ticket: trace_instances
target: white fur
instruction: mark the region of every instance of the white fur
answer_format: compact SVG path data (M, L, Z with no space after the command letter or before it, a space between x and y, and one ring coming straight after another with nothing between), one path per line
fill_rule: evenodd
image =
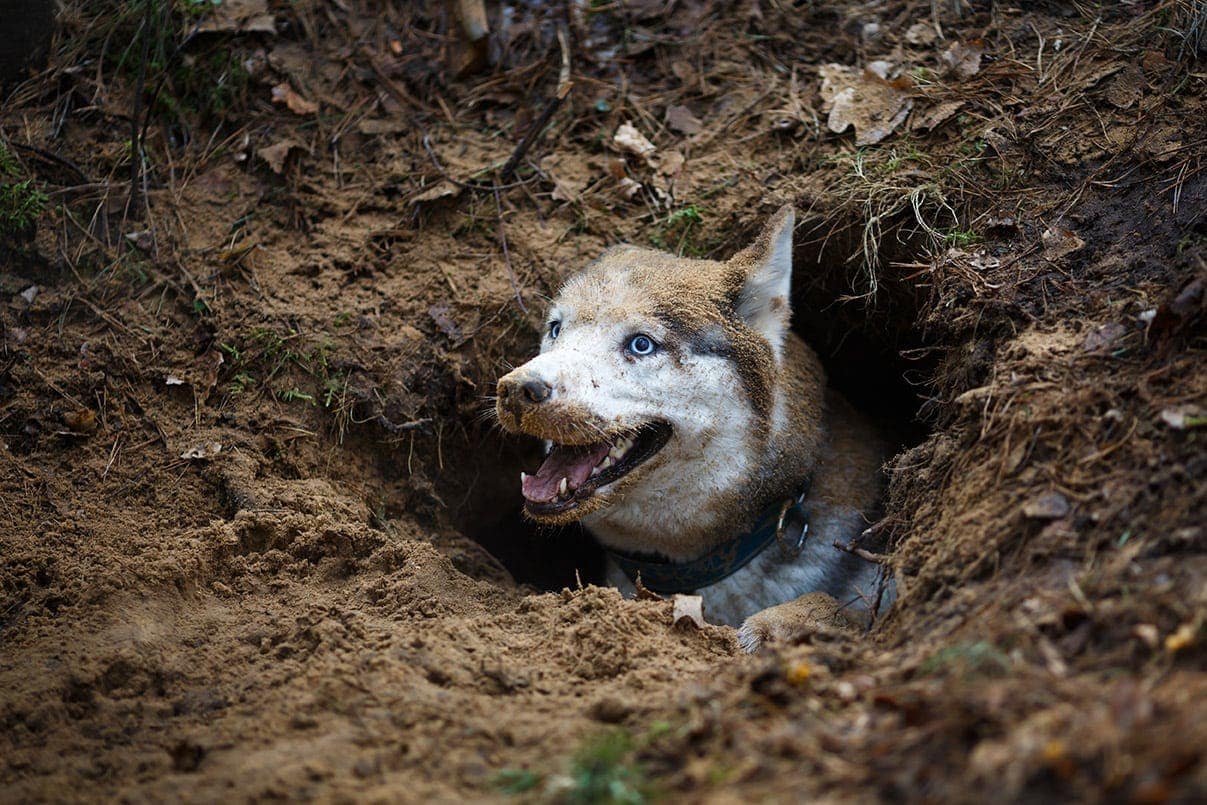
M670 535L660 547L668 558L679 562L693 557L677 548L673 535L694 526L713 524L697 505L682 505L679 501L707 501L722 491L735 488L748 478L759 458L749 438L755 416L746 405L736 404L734 390L741 384L732 363L720 357L692 355L679 360L664 350L646 357L627 356L624 346L634 333L643 333L660 342L668 335L660 324L652 321L582 322L573 307L566 304L551 311L550 318L561 321L561 333L557 341L545 336L541 353L525 366L553 385L551 403L575 404L591 411L611 428L629 428L658 418L672 424L672 439L639 470L640 478L627 485L622 481L601 487L595 494L609 498L608 506L582 519L584 523L605 545L622 550L649 551L652 547L646 534Z

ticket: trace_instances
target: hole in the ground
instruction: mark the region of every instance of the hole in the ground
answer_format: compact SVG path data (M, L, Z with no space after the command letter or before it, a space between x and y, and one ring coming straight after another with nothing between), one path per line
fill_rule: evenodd
M921 401L920 379L929 375L933 365L901 357L924 346L914 324L921 299L902 271L887 270L881 278L874 301L860 298L844 262L858 245L859 229L854 225L819 242L797 242L793 289L793 329L819 354L832 385L857 407L877 420L898 448L915 444L926 435L917 415ZM522 517L519 472L540 464L542 452L537 440L519 440L494 430L474 454L478 469L466 504L454 514L457 527L496 557L519 583L549 591L603 580L604 553L580 525L558 528L538 527ZM915 258L922 248L893 233L893 243L880 257L885 266Z
M865 269L849 256L856 253L862 238L862 224L856 222L826 237L821 243L811 239L796 245L793 290L793 329L819 356L825 368L829 384L841 392L855 407L877 420L896 445L910 446L923 440L926 429L918 414L925 396L925 385L935 369L935 356L927 347L918 326L918 314L924 300L918 285L907 277L912 271L899 266L916 263L924 252L923 242L901 229L887 230L880 242L875 294L868 294L869 281Z

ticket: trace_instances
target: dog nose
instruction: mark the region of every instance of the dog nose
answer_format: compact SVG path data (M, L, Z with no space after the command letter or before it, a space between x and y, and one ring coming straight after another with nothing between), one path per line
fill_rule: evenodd
M543 402L549 398L552 390L549 385L539 378L531 377L522 383L521 388L525 397L530 401L534 403L539 403Z
M518 420L526 408L546 402L552 395L552 387L543 379L532 372L522 368L514 371L500 379L497 389L499 406L507 411Z

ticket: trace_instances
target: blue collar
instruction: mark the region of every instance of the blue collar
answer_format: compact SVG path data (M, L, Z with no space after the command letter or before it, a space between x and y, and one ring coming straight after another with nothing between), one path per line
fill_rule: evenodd
M778 502L766 509L752 530L738 535L718 545L699 558L686 562L675 562L649 555L607 550L608 554L634 583L658 594L688 593L714 584L730 576L748 564L776 541L788 557L798 554L806 539L809 526L808 512L804 508L804 501L810 491L811 479L806 479L796 496Z

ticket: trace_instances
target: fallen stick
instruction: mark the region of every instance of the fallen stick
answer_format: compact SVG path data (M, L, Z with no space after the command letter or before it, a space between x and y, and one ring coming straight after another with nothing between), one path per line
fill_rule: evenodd
M499 180L504 183L517 167L520 161L539 137L550 119L567 96L572 88L568 34L564 25L558 25L557 36L561 51L562 64L559 74L559 82L555 95L549 101L500 171Z
M836 540L832 543L834 547L845 552L859 557L869 562L882 565L887 564L889 558L885 555L876 553L845 543Z

